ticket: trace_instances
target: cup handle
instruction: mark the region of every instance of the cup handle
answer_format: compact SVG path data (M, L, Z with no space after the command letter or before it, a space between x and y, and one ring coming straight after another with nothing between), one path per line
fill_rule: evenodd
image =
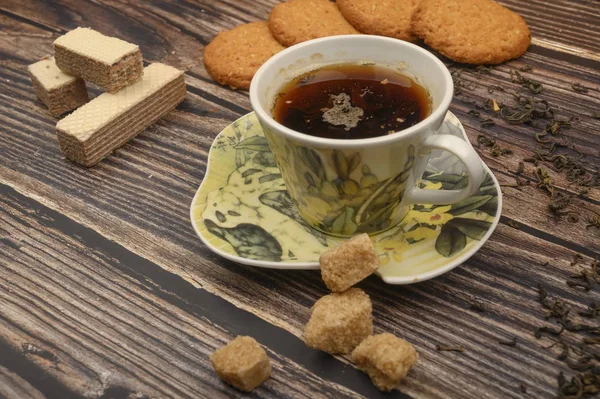
M421 156L417 158L416 164L413 170L422 173L425 169L426 165L429 161L429 157L424 155L435 149L445 150L455 155L466 167L468 175L468 183L466 187L458 190L427 190L418 188L417 183L421 176L415 176L414 181L416 185L406 191L404 199L404 204L427 204L440 205L453 204L462 200L473 194L483 181L485 174L482 162L478 155L468 142L456 136L447 134L429 136L421 144L420 150Z

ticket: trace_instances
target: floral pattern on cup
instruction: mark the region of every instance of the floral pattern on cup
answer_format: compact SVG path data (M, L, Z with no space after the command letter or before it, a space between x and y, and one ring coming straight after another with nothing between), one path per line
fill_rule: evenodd
M317 151L271 135L271 145L278 147L276 152L281 154L277 160L282 169L282 173L287 173L288 187L304 219L315 228L325 233L337 236L348 236L364 232L382 231L394 226L404 216L398 206L402 199L415 159L415 148L412 144L407 147L406 161L400 172L393 176L382 180L372 171L372 166L362 161L360 152L344 152L336 149L330 150L322 149Z
M324 164L318 154L313 150L298 145L297 150L298 157L307 169L303 174L305 182L295 182L300 188L301 193L299 201L305 201L308 209L314 210L313 214L307 215L307 219L312 220L315 227L329 234L347 236L362 232L368 229L375 230L384 230L390 227L391 221L390 217L394 209L402 199L402 193L409 175L406 171L401 171L397 176L380 181L367 164L362 163L359 151L347 154L339 150L330 151L330 161L336 174L326 173ZM409 170L414 160L414 147L410 146L409 161L404 169Z

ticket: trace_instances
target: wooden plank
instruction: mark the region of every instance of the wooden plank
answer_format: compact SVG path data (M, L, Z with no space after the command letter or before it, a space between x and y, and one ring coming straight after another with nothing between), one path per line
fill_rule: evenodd
M202 66L201 48L218 30L264 17L273 1L260 1L250 7L235 0L221 2L172 2L166 6L144 2L140 5L118 2L91 3L85 10L75 2L36 5L9 3L0 21L6 39L0 38L3 68L0 72L0 107L6 134L0 135L0 175L5 182L24 195L62 213L85 228L97 231L102 239L120 243L124 249L159 266L261 318L300 338L310 305L326 291L317 273L266 271L239 266L214 256L195 238L187 219L187 207L205 172L207 151L215 134L250 107L246 93L231 91L214 84ZM525 381L532 397L550 397L556 392L556 373L569 370L532 336L532 328L542 322L543 312L535 301L535 282L542 281L580 308L597 297L597 291L576 296L566 288L565 279L575 268L569 266L573 250L587 249L590 256L598 253L598 231L556 221L546 212L543 192L526 188L521 191L506 189L505 215L525 226L522 232L502 225L489 243L467 264L436 280L410 287L388 287L373 277L361 285L374 299L377 331L392 331L416 343L422 359L401 390L418 397L520 397L519 384ZM23 68L50 49L54 37L79 24L111 31L119 21L118 35L141 44L147 60L162 60L187 70L188 98L178 109L94 169L83 169L60 158L53 133L54 122L35 98ZM589 62L573 63L574 57L557 60L544 53L532 52L522 59L495 69L491 75L473 76L481 85L471 94L479 101L486 97L488 84L507 83L508 71L529 62L547 86L543 94L560 105L565 113L581 115L581 122L563 134L587 153L592 165L598 166L597 122L585 114L598 104L597 91L585 97L569 90L574 74L582 84L598 84L596 69ZM512 181L518 160L537 147L530 131L498 123L493 129L481 129L478 121L467 116L468 107L455 101L452 108L466 125L471 142L483 131L516 153L512 157L492 158L486 149L479 151L505 184ZM133 369L168 393L177 388L192 391L188 369L166 376L134 364ZM90 355L58 377L67 381L88 369L104 371L96 357ZM465 354L441 353L434 350L435 343L461 343L467 347ZM498 346L496 341L518 335L520 344L517 350ZM484 302L489 310L482 315L467 308L473 297ZM596 189L581 204L597 210L599 196ZM558 173L554 178L561 191L576 192ZM132 321L150 329L157 328L136 312ZM13 342L35 341L32 336L12 332ZM131 354L114 357L116 363L131 364ZM188 334L194 336L205 326L196 320ZM74 315L82 312L71 299L67 307ZM59 345L70 356L79 346ZM68 262L73 264L85 251L81 248ZM68 324L79 334L89 333L76 324ZM13 277L31 290L31 282ZM177 306L159 304L178 314ZM176 377L186 383L174 388ZM90 376L91 385L98 384L98 377ZM546 260L552 261L548 268L540 265ZM204 368L196 373L206 379ZM142 303L129 300L127 307ZM52 309L51 315L60 316L59 310ZM161 352L156 361L165 362ZM135 375L132 384L141 384Z
M500 0L497 1L523 16L530 28L534 39L540 39L536 44L545 45L550 45L554 43L566 45L574 49L581 49L592 54L599 54L600 32L597 27L600 19L600 8L595 0L572 1L566 0L555 0L551 1L535 0L524 2L517 0Z
M208 310L210 297L200 295L184 298L158 286L151 273L152 267L159 268L144 261L131 264L136 258L102 250L102 240L84 228L71 225L69 231L62 231L65 222L58 215L4 187L1 193L0 235L4 249L0 254L0 336L27 355L30 361L43 368L73 391L86 397L99 397L117 389L130 393L155 397L197 397L207 392L214 392L214 397L232 397L236 391L220 382L212 370L207 356L234 336L227 316L213 315L232 310L217 306ZM334 393L343 397L362 397L346 387L326 380L272 349L268 349L274 371L271 379L255 391L253 397L280 397L287 395L302 397L330 397ZM277 345L269 345L270 339L277 336L277 331L253 323L254 318L249 316L245 332L258 328L254 333L257 339L272 348L288 344L290 354L303 349L308 356L317 354L295 338L284 340ZM339 379L341 373L356 375L359 388L370 397L379 395L367 379L352 369L332 359L332 370L324 374Z
M98 386L99 367L108 361L97 356L110 357L110 368L132 384L123 387L138 392L168 388L188 391L189 385L206 383L206 355L231 335L212 337L222 329L154 295L174 292L190 306L204 306L182 286L170 287L164 273L157 278L146 260L121 256L123 250L115 251L116 244L110 244L111 251L99 251L96 242L104 240L83 226L77 228L56 213L9 190L3 192L3 224L10 230L1 232L15 262L3 270L0 285L11 284L11 295L2 297L2 319L11 323L2 322L2 335L17 343L30 342L53 353L60 361L57 368L58 377L68 382L90 379ZM402 389L415 397L452 397L486 391L488 397L519 397L518 385L524 381L537 387L530 392L545 398L555 390L555 377L559 370L567 371L564 364L556 360L552 351L545 350L548 341L538 342L532 335L533 328L543 323L544 312L536 302L535 282L542 281L552 291L564 297L578 309L598 298L598 291L579 296L566 288L565 279L578 268L570 266L571 254L562 248L509 227L501 227L490 245L486 246L466 265L438 279L414 286L398 288L384 285L376 278L370 278L360 285L372 297L377 331L391 331L417 344L421 359ZM296 319L291 332L299 335L313 297L326 293L324 287L315 287L314 272L295 273L291 281L288 272L264 272L262 284L250 299L256 301L265 296L291 296L283 306ZM435 352L436 343L462 344L468 349L463 355ZM515 336L519 339L518 351L500 346L497 342ZM315 363L335 370L335 365L329 365L330 356L314 356ZM468 308L473 301L483 301L486 311L482 314ZM158 385L139 387L138 374ZM266 345L288 345L284 341L267 339ZM292 348L292 352L305 356L306 348ZM128 268L138 269L136 276L123 274ZM347 382L348 369L340 375ZM147 357L152 366L139 361ZM45 327L50 322L57 326L53 329ZM225 312L210 306L213 312Z
M0 397L8 399L21 399L25 398L34 399L45 399L44 395L25 380L18 375L6 368L7 367L0 366Z

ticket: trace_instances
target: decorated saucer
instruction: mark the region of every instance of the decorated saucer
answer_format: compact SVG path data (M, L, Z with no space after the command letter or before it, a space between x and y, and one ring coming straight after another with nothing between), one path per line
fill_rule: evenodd
M209 154L206 175L191 204L190 215L192 224L197 234L207 247L219 255L239 263L258 267L296 270L319 269L319 254L341 243L343 239L326 235L312 228L301 219L289 196L274 158L254 112L242 117L227 127L216 137ZM485 164L486 178L473 196L452 205L414 204L401 223L386 231L372 236L382 266L376 273L388 284L408 284L433 278L450 270L464 262L480 248L490 236L499 222L502 205L501 191L496 179ZM458 189L466 185L467 179L461 162L449 153L435 150L420 183L422 188L435 190ZM451 134L468 141L464 128L454 114L448 111L439 134Z

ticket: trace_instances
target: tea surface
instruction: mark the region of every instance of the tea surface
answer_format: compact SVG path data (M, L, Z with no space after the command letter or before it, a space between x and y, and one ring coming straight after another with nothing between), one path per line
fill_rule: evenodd
M282 87L273 110L275 120L289 128L302 133L318 137L340 139L359 139L383 136L397 132L417 124L430 114L430 101L428 91L409 77L392 68L379 65L335 64L301 75Z

